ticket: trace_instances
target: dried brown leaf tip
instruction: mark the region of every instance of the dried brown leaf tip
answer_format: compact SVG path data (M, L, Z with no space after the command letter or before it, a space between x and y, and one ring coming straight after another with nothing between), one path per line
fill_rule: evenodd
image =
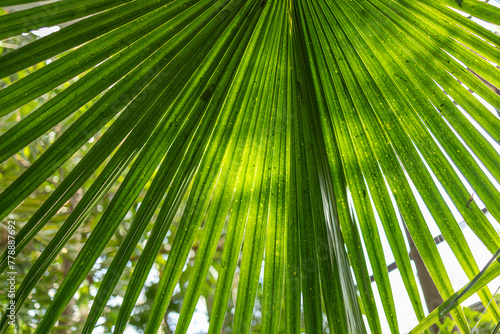
M473 191L466 205L467 208L469 208L469 204L473 201L474 192Z

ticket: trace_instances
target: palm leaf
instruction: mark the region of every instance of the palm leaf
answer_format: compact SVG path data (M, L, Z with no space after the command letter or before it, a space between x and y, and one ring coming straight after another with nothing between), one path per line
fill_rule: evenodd
M113 331L122 334L167 234L176 227L145 332L157 333L193 245L197 250L175 332L187 332L223 232L225 238L210 319L210 333L221 333L237 268L238 275L233 332L250 332L257 293L262 288L262 331L272 333L323 332L326 323L331 333L365 333L364 314L371 333L382 333L380 317L385 317L392 333L401 331L382 241L387 238L421 330L426 330L445 311L451 313L462 333L470 330L429 228L428 210L470 281L480 270L454 215L456 211L493 255L500 247L500 237L475 200L470 203L471 187L497 222L500 218L500 194L494 180L500 180L499 68L500 36L471 21L476 18L499 25L500 8L477 0L448 1L408 0L331 1L181 0L78 1L64 0L0 16L1 40L50 25L73 21L61 30L0 57L0 77L15 81L0 90L0 115L4 118L59 87L61 92L11 126L0 138L0 160L7 163L21 150L69 117L74 121L36 161L0 194L0 217L6 218L98 132L106 131L37 210L16 236L16 255L22 251L77 191L93 179L84 195L36 260L15 294L17 313L42 275L115 184L118 188L56 293L36 331L48 334L132 207L141 204L102 281L82 331L91 333L120 279L129 281ZM449 301L426 318L401 226L407 228L442 298ZM493 296L486 285L499 272L494 265L472 288L486 306ZM149 225L153 225L130 278L121 275ZM27 76L16 79L15 72L46 62ZM384 307L377 309L369 267ZM7 249L0 259L0 270L8 270ZM495 321L500 321L500 310L494 305L491 312ZM5 311L0 323L2 332L9 326ZM32 3L20 0L1 3L8 6Z

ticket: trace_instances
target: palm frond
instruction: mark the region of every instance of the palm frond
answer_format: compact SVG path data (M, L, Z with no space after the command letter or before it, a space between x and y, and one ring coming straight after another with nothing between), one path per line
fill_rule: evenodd
M186 334L223 233L225 238L211 312L209 333L221 333L236 271L238 275L233 332L250 332L257 292L262 288L262 332L323 333L326 322L330 333L382 333L381 317L386 317L391 333L401 333L389 274L383 244L386 237L420 326L414 331L425 330L448 310L463 333L470 330L429 227L433 219L470 281L481 272L455 216L459 214L492 255L500 248L500 236L471 195L479 198L496 221L500 220L500 194L496 180L500 180L500 101L499 36L472 21L471 17L500 25L500 8L481 1L333 0L170 0L86 1L64 0L0 16L0 40L35 29L71 21L66 28L0 56L0 77L15 81L0 90L0 115L6 121L21 108L58 88L59 93L18 121L0 136L0 161L5 162L66 119L75 117L70 126L0 196L0 217L7 217L101 130L103 134L15 236L17 256L80 189L93 180L22 281L15 295L17 313L46 270L114 185L118 187L53 298L35 332L49 333L132 207L141 204L100 285L82 331L91 334L120 280L129 281L113 332L122 334L168 232L177 226L144 332L157 333L195 243L197 249L175 332ZM453 306L426 316L403 232L406 226L442 298ZM485 306L493 297L486 284L499 274L495 263L467 294L477 293ZM143 236L147 239L130 278L122 274ZM383 307L377 308L370 276L372 272ZM0 258L0 271L7 271L8 250ZM37 69L19 79L16 73L32 66ZM490 310L496 322L500 321L500 312L496 304ZM3 7L33 2L5 0ZM9 320L4 312L0 328L6 330Z

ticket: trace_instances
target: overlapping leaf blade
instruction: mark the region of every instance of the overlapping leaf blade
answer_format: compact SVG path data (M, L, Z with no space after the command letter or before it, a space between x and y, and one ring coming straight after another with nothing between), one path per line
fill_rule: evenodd
M73 78L79 79L0 136L0 159L4 161L92 100L94 104L17 180L0 195L0 216L6 217L111 119L112 125L18 234L18 254L97 169L103 170L23 280L16 299L17 311L52 261L122 173L127 174L60 287L36 332L49 332L132 205L140 198L141 206L102 283L83 331L91 333L139 240L151 221L153 229L130 280L114 331L122 334L155 258L175 218L180 218L145 332L156 334L195 241L197 251L175 332L186 333L223 232L225 237L210 323L209 333L221 332L235 274L239 270L233 332L250 332L256 295L262 283L264 332L321 333L327 325L331 333L365 333L362 309L372 333L382 333L380 316L386 316L391 333L401 332L381 240L386 236L422 330L437 319L434 313L426 317L397 216L402 217L443 299L456 296L417 199L422 199L470 280L480 272L468 244L439 188L443 187L460 214L492 254L500 247L500 237L476 203L467 203L470 193L459 177L463 175L494 217L500 220L499 191L477 161L481 162L494 178L500 179L498 146L500 121L469 89L500 110L498 95L491 87L500 86L500 70L490 63L500 57L500 38L449 8L456 8L497 25L499 9L477 0L405 1L381 0L355 1L309 0L269 1L215 0L133 1L95 0L84 4L74 0L66 0L3 16L0 20L0 39L41 27L84 18L60 31L0 57L1 77L54 57L51 63L0 91L1 115L6 115ZM485 305L492 297L486 285L496 266L474 288ZM372 269L384 310L377 310L368 270ZM461 331L469 330L460 307L450 310ZM7 251L1 257L0 270L6 270ZM500 312L495 304L491 314L499 321ZM4 5L31 3L11 0ZM4 330L8 322L4 313L1 325Z

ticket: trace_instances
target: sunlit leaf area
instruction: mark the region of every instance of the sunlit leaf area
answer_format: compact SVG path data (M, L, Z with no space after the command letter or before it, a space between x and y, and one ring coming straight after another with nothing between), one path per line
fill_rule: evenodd
M113 334L325 333L500 333L500 0L212 0L0 0L0 333Z

